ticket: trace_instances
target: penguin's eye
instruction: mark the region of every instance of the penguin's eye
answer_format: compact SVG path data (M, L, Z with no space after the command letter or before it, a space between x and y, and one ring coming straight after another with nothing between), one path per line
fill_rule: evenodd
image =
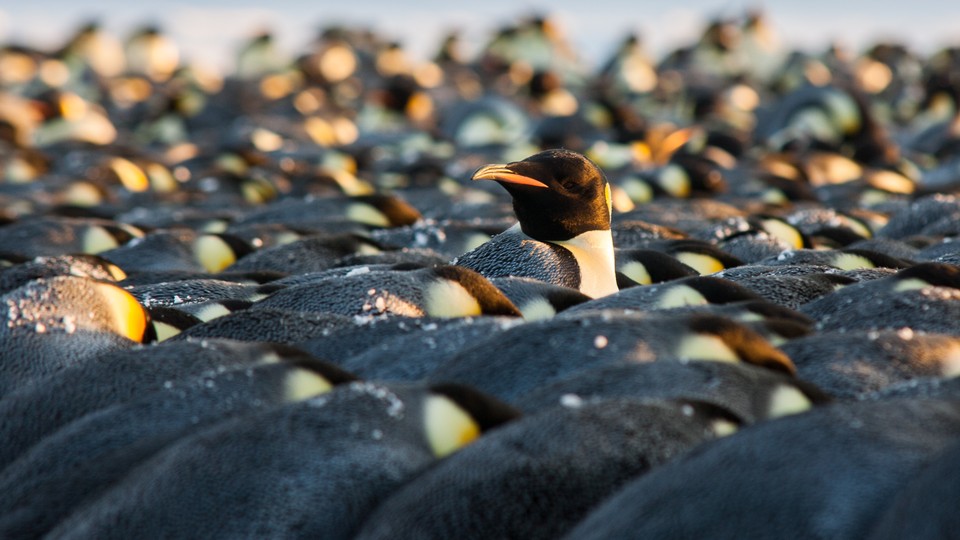
M577 191L578 185L575 179L571 178L562 178L558 179L558 183L566 190L571 191Z

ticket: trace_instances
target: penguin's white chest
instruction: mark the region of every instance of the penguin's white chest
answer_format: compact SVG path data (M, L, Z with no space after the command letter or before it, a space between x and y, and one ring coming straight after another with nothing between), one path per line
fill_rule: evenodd
M575 258L579 267L581 276L580 291L594 298L600 297L615 293L619 290L616 281L614 253L612 238L612 232L608 230L587 231L567 241L558 241L552 242L569 250Z

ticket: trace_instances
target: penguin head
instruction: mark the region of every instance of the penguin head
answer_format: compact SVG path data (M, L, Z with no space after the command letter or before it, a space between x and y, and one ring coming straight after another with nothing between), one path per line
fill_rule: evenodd
M472 180L494 180L501 184L511 195L515 212L523 232L532 238L543 241L559 241L568 240L589 231L610 229L611 203L610 187L604 174L599 167L579 153L562 149L552 149L541 152L522 160L505 164L488 165L479 169L473 176Z

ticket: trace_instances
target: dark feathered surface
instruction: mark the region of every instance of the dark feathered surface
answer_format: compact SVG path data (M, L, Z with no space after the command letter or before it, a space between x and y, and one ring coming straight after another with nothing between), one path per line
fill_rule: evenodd
M391 36L390 21L373 29L324 21L313 39L292 51L279 46L282 26L239 41L224 71L177 52L185 28L131 27L118 38L97 20L40 44L0 39L0 538L198 537L209 538L522 538L934 538L955 532L957 407L960 390L960 138L957 134L960 58L956 47L918 49L883 39L859 51L836 45L794 50L760 10L711 17L695 37L655 58L642 35L628 35L595 67L548 12L471 24L446 36L437 53L424 58ZM630 9L617 11L625 25L640 19ZM487 32L467 49L467 36Z

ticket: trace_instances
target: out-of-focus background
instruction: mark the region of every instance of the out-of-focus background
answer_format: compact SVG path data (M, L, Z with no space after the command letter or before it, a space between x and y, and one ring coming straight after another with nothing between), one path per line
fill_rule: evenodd
M960 44L960 4L938 0L895 1L891 0L807 0L803 2L749 2L706 0L683 0L667 2L608 0L556 0L548 2L517 2L513 0L489 0L468 4L446 0L420 0L416 2L397 2L393 0L277 0L268 4L233 0L169 1L145 3L122 0L102 0L96 3L61 0L18 1L6 0L0 4L0 42L24 42L36 46L57 47L78 25L95 19L120 38L146 23L155 24L175 39L188 60L223 69L232 69L236 48L251 35L266 30L273 32L277 45L291 54L302 49L326 26L337 24L365 26L401 43L413 56L430 57L447 31L458 30L466 45L479 48L495 29L531 13L549 14L588 64L597 65L628 32L639 34L653 56L660 56L674 47L694 41L710 18L735 17L750 9L763 10L784 46L817 52L834 42L858 51L878 40L896 40L923 54L943 46Z

